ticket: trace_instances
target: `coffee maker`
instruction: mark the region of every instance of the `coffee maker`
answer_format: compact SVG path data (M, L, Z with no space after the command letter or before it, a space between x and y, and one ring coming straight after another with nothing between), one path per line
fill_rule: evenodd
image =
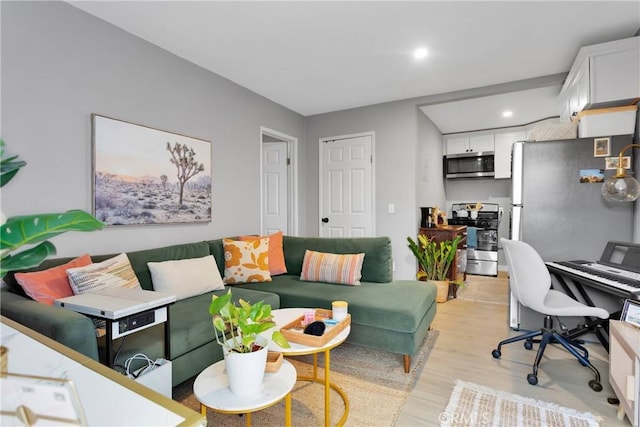
M432 228L436 226L437 225L433 223L433 218L434 208L432 207L421 207L421 220L420 227L423 228Z

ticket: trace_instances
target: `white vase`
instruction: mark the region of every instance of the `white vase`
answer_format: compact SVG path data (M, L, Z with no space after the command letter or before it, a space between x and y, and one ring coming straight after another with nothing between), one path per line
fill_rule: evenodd
M261 350L248 353L239 353L230 351L224 346L224 355L227 375L229 380L229 386L231 390L235 395L245 397L260 394L262 391L268 348L268 341L259 336L256 343L262 346Z

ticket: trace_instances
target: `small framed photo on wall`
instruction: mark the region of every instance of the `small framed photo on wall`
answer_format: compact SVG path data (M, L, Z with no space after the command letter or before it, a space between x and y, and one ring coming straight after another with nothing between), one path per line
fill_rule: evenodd
M594 157L605 157L610 156L610 138L609 137L605 138L594 138Z
M640 327L640 302L627 299L626 298L621 315L620 320L631 324L635 326Z
M619 161L619 157L606 157L605 161L606 169L617 169L619 165L618 166ZM621 167L625 169L630 169L630 166L631 160L630 156L623 156L622 159L622 163Z

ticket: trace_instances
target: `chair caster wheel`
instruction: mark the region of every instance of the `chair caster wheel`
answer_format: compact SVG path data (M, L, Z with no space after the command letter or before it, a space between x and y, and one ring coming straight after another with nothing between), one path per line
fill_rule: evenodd
M533 374L528 374L527 376L527 380L530 385L537 385L538 381L537 376Z
M532 341L528 340L527 339L524 343L524 348L528 350L531 350L533 348L533 344Z
M590 388L596 392L598 392L602 391L603 388L601 384L596 380L590 380L588 384Z
M501 357L501 353L500 350L496 349L495 348L492 352L492 354L493 358L498 359Z

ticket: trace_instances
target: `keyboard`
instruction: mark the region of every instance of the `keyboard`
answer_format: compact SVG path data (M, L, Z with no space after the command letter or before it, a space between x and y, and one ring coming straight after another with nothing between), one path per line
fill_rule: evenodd
M550 270L555 269L569 273L580 278L588 280L592 286L625 298L638 298L640 295L640 273L615 269L599 264L597 266L587 263L565 261L567 262L545 262Z

